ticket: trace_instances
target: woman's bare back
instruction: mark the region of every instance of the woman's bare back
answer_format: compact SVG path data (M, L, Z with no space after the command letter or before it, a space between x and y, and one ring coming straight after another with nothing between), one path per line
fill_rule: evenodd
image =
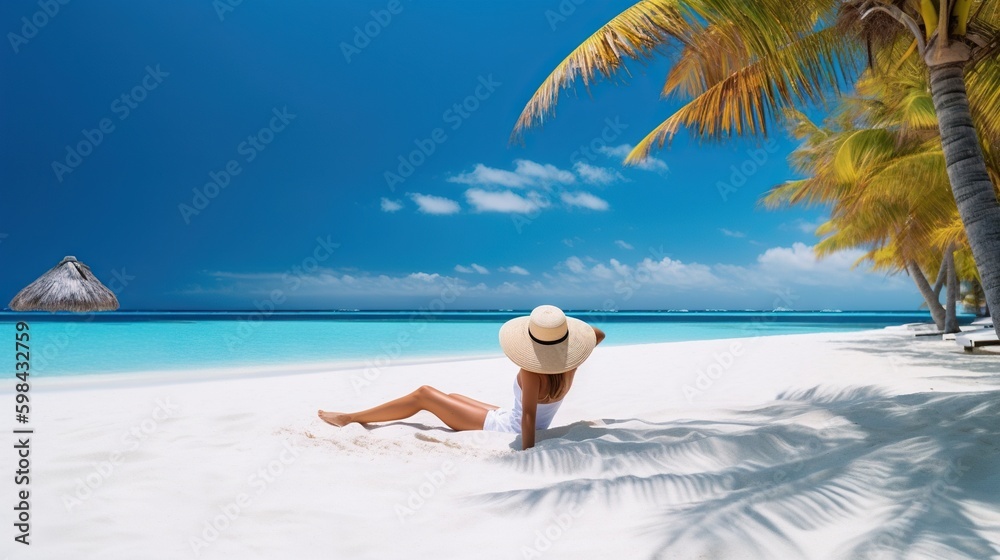
M548 404L562 400L568 392L572 385L576 370L574 369L564 373L565 383L560 393L554 398L548 399L550 377L547 375L538 375L539 379L539 390L537 404ZM517 382L519 387L523 387L519 374Z

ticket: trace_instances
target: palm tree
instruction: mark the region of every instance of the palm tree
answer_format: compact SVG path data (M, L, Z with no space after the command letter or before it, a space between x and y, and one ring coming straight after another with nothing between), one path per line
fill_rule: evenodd
M866 72L856 83L856 96L843 99L824 127L817 126L798 111L787 111L791 134L803 142L789 157L794 167L809 178L790 182L772 190L761 202L769 207L803 204L823 204L831 207L831 219L818 232L828 237L815 246L819 255L859 246L870 249L859 262L869 261L875 268L893 273L906 270L921 292L940 331L958 332L956 301L959 297L959 280L977 283L973 267L958 267L956 258L965 266L972 259L955 202L951 195L937 123L925 77L910 56L895 63L891 73ZM938 275L933 288L923 272L937 269ZM947 285L947 306L939 305L941 288ZM990 160L991 176L996 176L994 161ZM912 187L900 190L899 184L908 184Z
M1000 205L976 131L965 82L965 73L968 68L974 72L983 60L992 59L983 70L996 76L996 43L1000 38L997 3L978 2L977 11L990 10L980 18L969 20L973 2L969 0L941 0L937 5L929 0L920 3L858 2L852 6L862 20L875 13L887 14L911 32L917 51L929 69L930 84L949 180L990 307L1000 310ZM997 114L984 114L992 126L996 124ZM877 31L862 26L862 32L870 36ZM924 25L922 31L915 18L918 14ZM950 287L958 282L951 275L948 282ZM954 307L954 297L949 297L949 305ZM990 86L995 91L999 83L993 82ZM1000 335L1000 322L994 327Z
M916 284L939 330L957 333L958 327L955 305L944 307L939 303L940 289L956 270L950 257L955 251L956 241L941 235L941 230L952 225L957 211L948 186L941 147L935 135L928 139L918 132L872 126L856 127L859 118L839 116L823 127L817 126L799 112L794 117L792 133L804 142L789 157L797 171L810 176L805 179L790 181L773 189L761 201L766 207L773 208L795 205L822 205L830 207L830 219L816 231L824 237L815 247L820 257L848 249L864 248L868 251L855 263L869 262L873 269L895 273L906 271ZM957 283L949 283L948 300L957 299ZM924 271L938 272L938 280L932 288ZM897 185L908 180L913 182L914 188L900 190Z
M608 22L569 54L543 82L524 108L511 137L517 140L526 129L544 121L558 101L559 92L581 79L587 86L600 77L609 78L625 69L625 61L651 59L672 44L680 47L680 53L666 79L662 95L688 98L686 103L637 143L625 163L637 163L685 128L702 138L719 139L742 135L763 136L782 110L819 101L853 80L867 50L869 66L885 52L917 51L927 69L950 185L979 270L980 280L990 308L1000 309L1000 208L974 124L1000 131L1000 96L993 95L1000 85L1000 5L982 0L826 0L641 0Z

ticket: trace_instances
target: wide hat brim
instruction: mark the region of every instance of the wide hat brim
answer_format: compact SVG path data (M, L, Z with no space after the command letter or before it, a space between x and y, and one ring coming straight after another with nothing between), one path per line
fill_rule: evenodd
M578 319L566 317L568 332L567 340L561 343L548 345L535 342L529 333L530 316L525 316L509 320L501 328L499 334L500 345L506 356L523 369L540 374L559 374L575 369L587 359L596 345L596 333L590 325Z

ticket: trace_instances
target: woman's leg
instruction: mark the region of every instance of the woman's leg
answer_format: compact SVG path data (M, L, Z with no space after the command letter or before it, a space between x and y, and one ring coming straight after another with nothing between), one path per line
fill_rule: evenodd
M319 411L319 417L328 423L337 426L343 426L352 422L366 423L371 422L381 422L405 419L422 410L426 410L434 414L452 429L459 430L482 430L488 409L451 396L429 386L423 386L415 391L405 396L375 407L355 413L344 413Z
M501 407L494 405L477 400L467 396L455 393L449 393L448 396L468 403L476 406L484 408L488 410L495 410Z

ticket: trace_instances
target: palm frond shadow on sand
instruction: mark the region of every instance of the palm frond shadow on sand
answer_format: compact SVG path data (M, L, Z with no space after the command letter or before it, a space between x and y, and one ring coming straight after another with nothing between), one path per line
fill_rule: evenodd
M869 389L854 389L824 394L815 389L781 396L775 403L755 410L733 411L726 422L688 421L653 423L635 419L607 419L602 426L583 422L547 432L535 451L500 458L501 465L520 471L558 473L562 480L549 485L480 495L472 500L498 506L498 511L558 507L594 499L606 501L611 506L640 504L652 513L649 524L631 528L638 534L660 536L662 545L656 556L682 544L711 551L719 542L739 543L744 557L805 557L786 533L791 530L820 530L855 520L867 528L850 541L841 543L838 558L869 558L883 552L919 551L918 557L982 559L997 554L989 540L976 531L977 523L966 506L972 501L994 511L1000 508L1000 460L1000 392L885 394Z

